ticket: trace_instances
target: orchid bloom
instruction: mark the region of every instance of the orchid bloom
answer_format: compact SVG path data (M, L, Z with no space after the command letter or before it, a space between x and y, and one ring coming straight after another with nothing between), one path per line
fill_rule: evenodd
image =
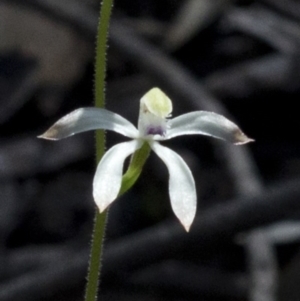
M81 108L74 111L59 120L43 134L39 138L54 140L62 139L78 133L96 129L111 130L123 135L133 140L117 144L106 152L98 165L93 182L93 197L101 213L117 198L121 186L123 169L125 159L139 149L144 143L148 143L151 148L165 164L169 172L169 194L173 211L186 230L188 232L196 213L196 192L194 179L188 166L178 154L170 149L161 145L158 141L163 141L182 135L199 134L219 138L237 144L242 144L252 141L233 123L224 117L215 113L203 111L197 111L181 115L173 119L169 119L172 111L172 101L158 88L153 88L140 99L140 110L138 124L138 129L130 122L121 116L105 109L95 108Z

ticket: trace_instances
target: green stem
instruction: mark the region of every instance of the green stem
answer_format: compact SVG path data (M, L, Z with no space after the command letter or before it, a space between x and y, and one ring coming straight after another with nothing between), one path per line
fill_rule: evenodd
M85 301L96 301L97 299L99 282L101 266L101 258L103 245L103 241L105 233L105 231L107 216L106 212L101 214L96 210L93 233L91 251L90 255L89 268L87 279L86 292L85 297Z
M96 48L95 75L95 107L104 108L105 104L105 85L106 63L106 57L107 41L109 24L113 2L113 0L103 0L100 13L100 19L98 29ZM107 219L107 210L101 214L96 210L94 225L90 258L85 297L85 301L96 301L98 296L99 279L101 275L101 260L103 249L103 242L105 234L105 230ZM142 170L142 168L150 152L150 147L148 143L144 143L144 145L133 155L127 171L122 178L122 185L120 191L119 196L123 194L132 187L138 178ZM97 162L99 162L103 155L105 150L105 135L104 131L96 131L96 154Z
M105 104L105 87L106 65L106 56L108 32L110 18L113 4L113 0L103 0L100 12L100 18L98 26L96 42L95 76L95 107L104 108ZM90 258L85 297L85 301L96 301L97 299L101 265L101 258L103 246L103 241L105 233L105 228L107 217L107 211L101 214L96 210L94 225ZM105 135L104 131L96 131L96 157L98 163L105 152Z

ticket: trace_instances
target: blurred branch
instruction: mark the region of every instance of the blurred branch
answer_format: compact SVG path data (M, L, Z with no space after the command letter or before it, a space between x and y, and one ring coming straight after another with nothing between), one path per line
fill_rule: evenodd
M277 50L287 54L292 54L299 51L300 41L300 24L283 17L276 13L266 9L258 5L253 7L245 9L235 8L231 9L226 15L224 20L225 24L223 26L227 27L228 26L236 30L243 31L244 33L248 33L265 42Z
M244 244L246 249L248 265L251 278L250 300L255 301L272 301L276 300L279 274L277 260L277 256L275 247L277 244L294 243L300 240L300 225L299 221L290 221L288 220L265 227L259 228L246 233L238 234L237 241Z
M246 249L248 260L248 266L250 273L251 280L250 301L275 301L276 298L278 271L276 254L274 245L268 240L263 230L258 229L250 232L247 236L246 241Z
M199 31L215 20L219 14L221 14L228 6L233 0L186 0L182 4L178 12L166 33L164 44L165 48L171 51L173 51L180 47Z
M64 245L62 246L35 246L23 248L20 248L14 251L8 252L6 260L6 266L4 266L4 271L6 267L6 275L8 279L14 277L18 277L34 270L41 269L47 269L47 265L52 265L58 260L62 260L66 258L73 250L68 246Z
M6 122L12 116L30 99L37 89L38 85L36 69L37 65L36 61L30 58L23 57L18 53L12 53L9 55L4 55L0 56L0 92L1 90L0 101L1 108L0 117L0 124Z
M87 158L92 152L92 148L85 147L91 137L86 135L73 137L65 141L59 142L61 143L48 144L34 137L38 135L33 133L26 136L20 137L15 137L6 141L1 140L0 155L2 164L0 166L0 179L9 178L13 178L31 176L41 172L47 172L55 170L75 161Z
M178 294L185 294L199 296L205 295L218 298L222 297L231 298L245 298L248 284L245 275L238 273L232 273L208 267L201 267L188 263L184 263L172 260L168 260L135 273L125 285L131 285L149 290L157 289Z
M11 301L20 299L20 295L23 300L29 300L33 301L44 300L47 298L51 297L60 292L71 287L73 288L83 281L88 259L88 250L77 254L73 251L69 250L62 259L60 251L58 257L54 257L47 265L40 265L35 269L21 275L1 284L0 287L0 301ZM49 251L45 250L46 254L39 254L36 259L44 261L43 255L54 255L53 251L49 247Z
M271 90L275 91L284 90L292 91L300 87L297 74L299 69L299 65L296 58L297 57L277 54L271 54L264 57L241 63L220 71L215 72L208 76L206 78L204 82L206 87L216 94L226 98L237 98L250 97L258 94L262 91Z
M275 246L278 244L294 243L300 240L300 225L299 221L291 221L287 220L287 221L280 222L269 226L256 229L247 233L242 233L238 235L237 240L245 245L247 254L248 264L250 272L252 289L250 291L250 300L255 301L272 301L276 300L279 274Z
M298 220L286 219L288 220L281 221L277 223L273 224L257 229L260 233L264 235L266 240L275 245L286 244L290 244L298 242L300 239L300 223ZM250 233L239 233L236 239L238 243L243 243L247 242L247 238Z
M292 0L288 0L284 1L280 0L261 0L261 2L265 3L275 8L285 14L289 15L299 21L300 21L300 3L296 1Z
M98 15L97 11L91 10L84 2L80 1L70 1L48 0L0 0L0 2L11 4L16 4L21 5L34 10L37 10L49 17L50 17L57 21L71 25L76 31L84 37L94 40L95 38L98 21Z

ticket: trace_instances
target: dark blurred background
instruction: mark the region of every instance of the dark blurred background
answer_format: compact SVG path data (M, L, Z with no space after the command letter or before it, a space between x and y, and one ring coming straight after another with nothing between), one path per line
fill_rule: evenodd
M140 97L152 87L158 86L173 99L174 116L194 110L216 111L235 121L256 142L243 146L234 146L205 137L183 137L165 142L186 160L195 177L198 197L198 214L189 234L185 233L171 211L168 193L168 175L165 166L155 155L151 155L137 184L110 208L101 281L100 300L180 301L185 300L218 301L298 301L300 293L300 147L299 143L300 49L300 2L291 0L116 0L112 18L108 54L107 87L107 108L121 114L136 124ZM99 8L99 0L0 0L0 282L0 301L20 300L24 301L83 300L85 280L94 212L92 193L92 179L95 168L94 133L86 133L58 142L43 141L35 138L60 117L76 108L93 105L94 47ZM107 133L107 147L125 139L116 134Z

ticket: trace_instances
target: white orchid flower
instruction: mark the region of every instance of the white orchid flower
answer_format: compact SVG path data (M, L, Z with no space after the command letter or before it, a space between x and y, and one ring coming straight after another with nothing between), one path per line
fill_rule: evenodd
M215 113L203 111L197 111L181 115L173 119L169 119L172 109L172 101L158 88L153 88L140 99L140 111L138 125L138 129L129 121L117 114L104 109L96 108L81 108L74 111L59 120L43 134L39 138L54 140L62 139L78 133L96 129L111 130L121 134L133 140L117 144L107 151L98 165L93 182L93 197L101 213L117 198L121 186L123 169L125 159L139 149L144 143L148 143L152 149L165 164L169 172L169 194L173 211L186 230L188 232L196 214L196 192L194 179L188 166L178 154L170 149L161 145L158 141L162 141L183 135L197 134L210 136L228 141L237 144L242 144L252 141L233 123L224 117Z

